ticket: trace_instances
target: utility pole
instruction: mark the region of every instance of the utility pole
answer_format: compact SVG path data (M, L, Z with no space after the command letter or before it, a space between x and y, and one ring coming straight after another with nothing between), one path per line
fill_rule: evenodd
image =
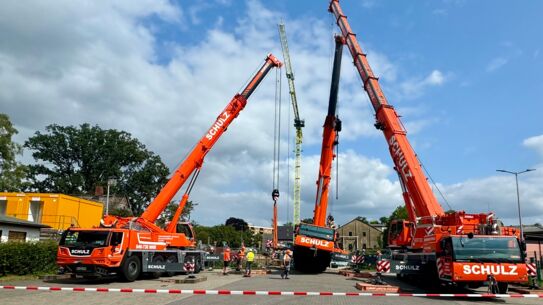
M517 200L518 211L520 230L520 239L523 243L524 239L524 234L523 230L521 214L520 201L519 189L518 180L518 175L524 173L532 171L535 171L535 169L527 169L523 171L516 172L500 169L496 170L496 171L515 175L516 186Z

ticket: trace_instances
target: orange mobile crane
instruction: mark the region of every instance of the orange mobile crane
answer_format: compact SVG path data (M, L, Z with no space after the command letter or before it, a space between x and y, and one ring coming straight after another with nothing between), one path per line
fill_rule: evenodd
M140 217L119 217L105 214L101 222L102 228L70 228L63 233L59 245L57 255L57 264L66 271L87 276L120 275L124 280L134 281L143 273L159 274L163 272L171 273L184 271L183 262L195 262L195 272L201 271L205 258L205 252L196 249L194 233L189 223L178 223L178 219L201 169L205 156L247 104L247 100L267 74L274 67L279 67L283 64L273 55L269 53L263 65L252 78L241 93L235 95L213 124L174 173L170 179ZM154 224L156 220L190 176L191 179L173 219L165 230Z
M383 132L401 184L405 203L410 221L393 221L389 230L389 244L394 250L391 261L391 270L401 276L423 276L428 280L436 279L453 285L475 287L492 282L492 292L507 293L508 283L515 282L523 282L527 280L527 272L525 262L525 244L519 241L518 234L513 228L501 226L493 213L469 214L463 211L445 213L434 195L413 149L407 140L406 132L394 108L388 103L370 66L341 8L338 0L332 0L328 10L334 15L351 54L356 68L361 78L365 90L376 113L375 127Z
M330 265L332 253L343 253L343 251L336 246L336 234L335 229L327 225L326 220L328 203L329 191L333 161L336 156L334 150L338 143L338 134L341 130L341 122L336 113L342 53L344 42L342 37L336 36L335 50L331 85L328 112L323 127L323 137L318 179L317 180L317 191L314 211L313 224L300 223L296 228L294 246L294 256L295 266L298 271L309 273L315 273L322 272Z

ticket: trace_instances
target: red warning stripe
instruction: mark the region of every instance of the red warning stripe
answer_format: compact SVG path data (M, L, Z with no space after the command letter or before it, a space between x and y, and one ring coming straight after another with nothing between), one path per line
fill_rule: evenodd
M535 263L526 263L527 271L528 271L528 275L532 276L536 276L537 274L537 268Z
M168 289L148 289L126 288L101 288L79 287L52 287L22 286L2 285L0 290L56 291L77 292L107 292L157 294L158 293L204 295L254 295L285 296L342 296L365 297L446 297L469 298L543 298L543 294L446 294L424 293L376 293L354 292L332 292L328 291L320 292L292 291L261 291L247 290L243 291L229 290L190 290Z

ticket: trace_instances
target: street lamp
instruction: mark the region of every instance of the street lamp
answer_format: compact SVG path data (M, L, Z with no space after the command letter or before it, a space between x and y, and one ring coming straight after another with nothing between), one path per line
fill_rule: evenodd
M527 169L523 171L518 172L514 172L501 169L496 170L496 171L515 175L516 185L517 197L518 213L519 217L520 233L521 241L524 241L523 229L522 224L521 216L520 203L520 199L518 181L518 175L524 173L531 171L535 171L535 169Z
M104 214L108 215L109 213L109 202L110 186L114 186L117 184L117 180L113 177L110 177L107 181L107 188L106 205L106 213Z

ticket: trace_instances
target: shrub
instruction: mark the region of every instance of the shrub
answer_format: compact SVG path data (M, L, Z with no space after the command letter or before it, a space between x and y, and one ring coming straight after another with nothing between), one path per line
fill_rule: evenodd
M0 243L0 276L8 274L18 275L52 273L57 270L56 260L57 244L53 241L45 241L41 242L30 242L26 243L20 242L14 242Z

